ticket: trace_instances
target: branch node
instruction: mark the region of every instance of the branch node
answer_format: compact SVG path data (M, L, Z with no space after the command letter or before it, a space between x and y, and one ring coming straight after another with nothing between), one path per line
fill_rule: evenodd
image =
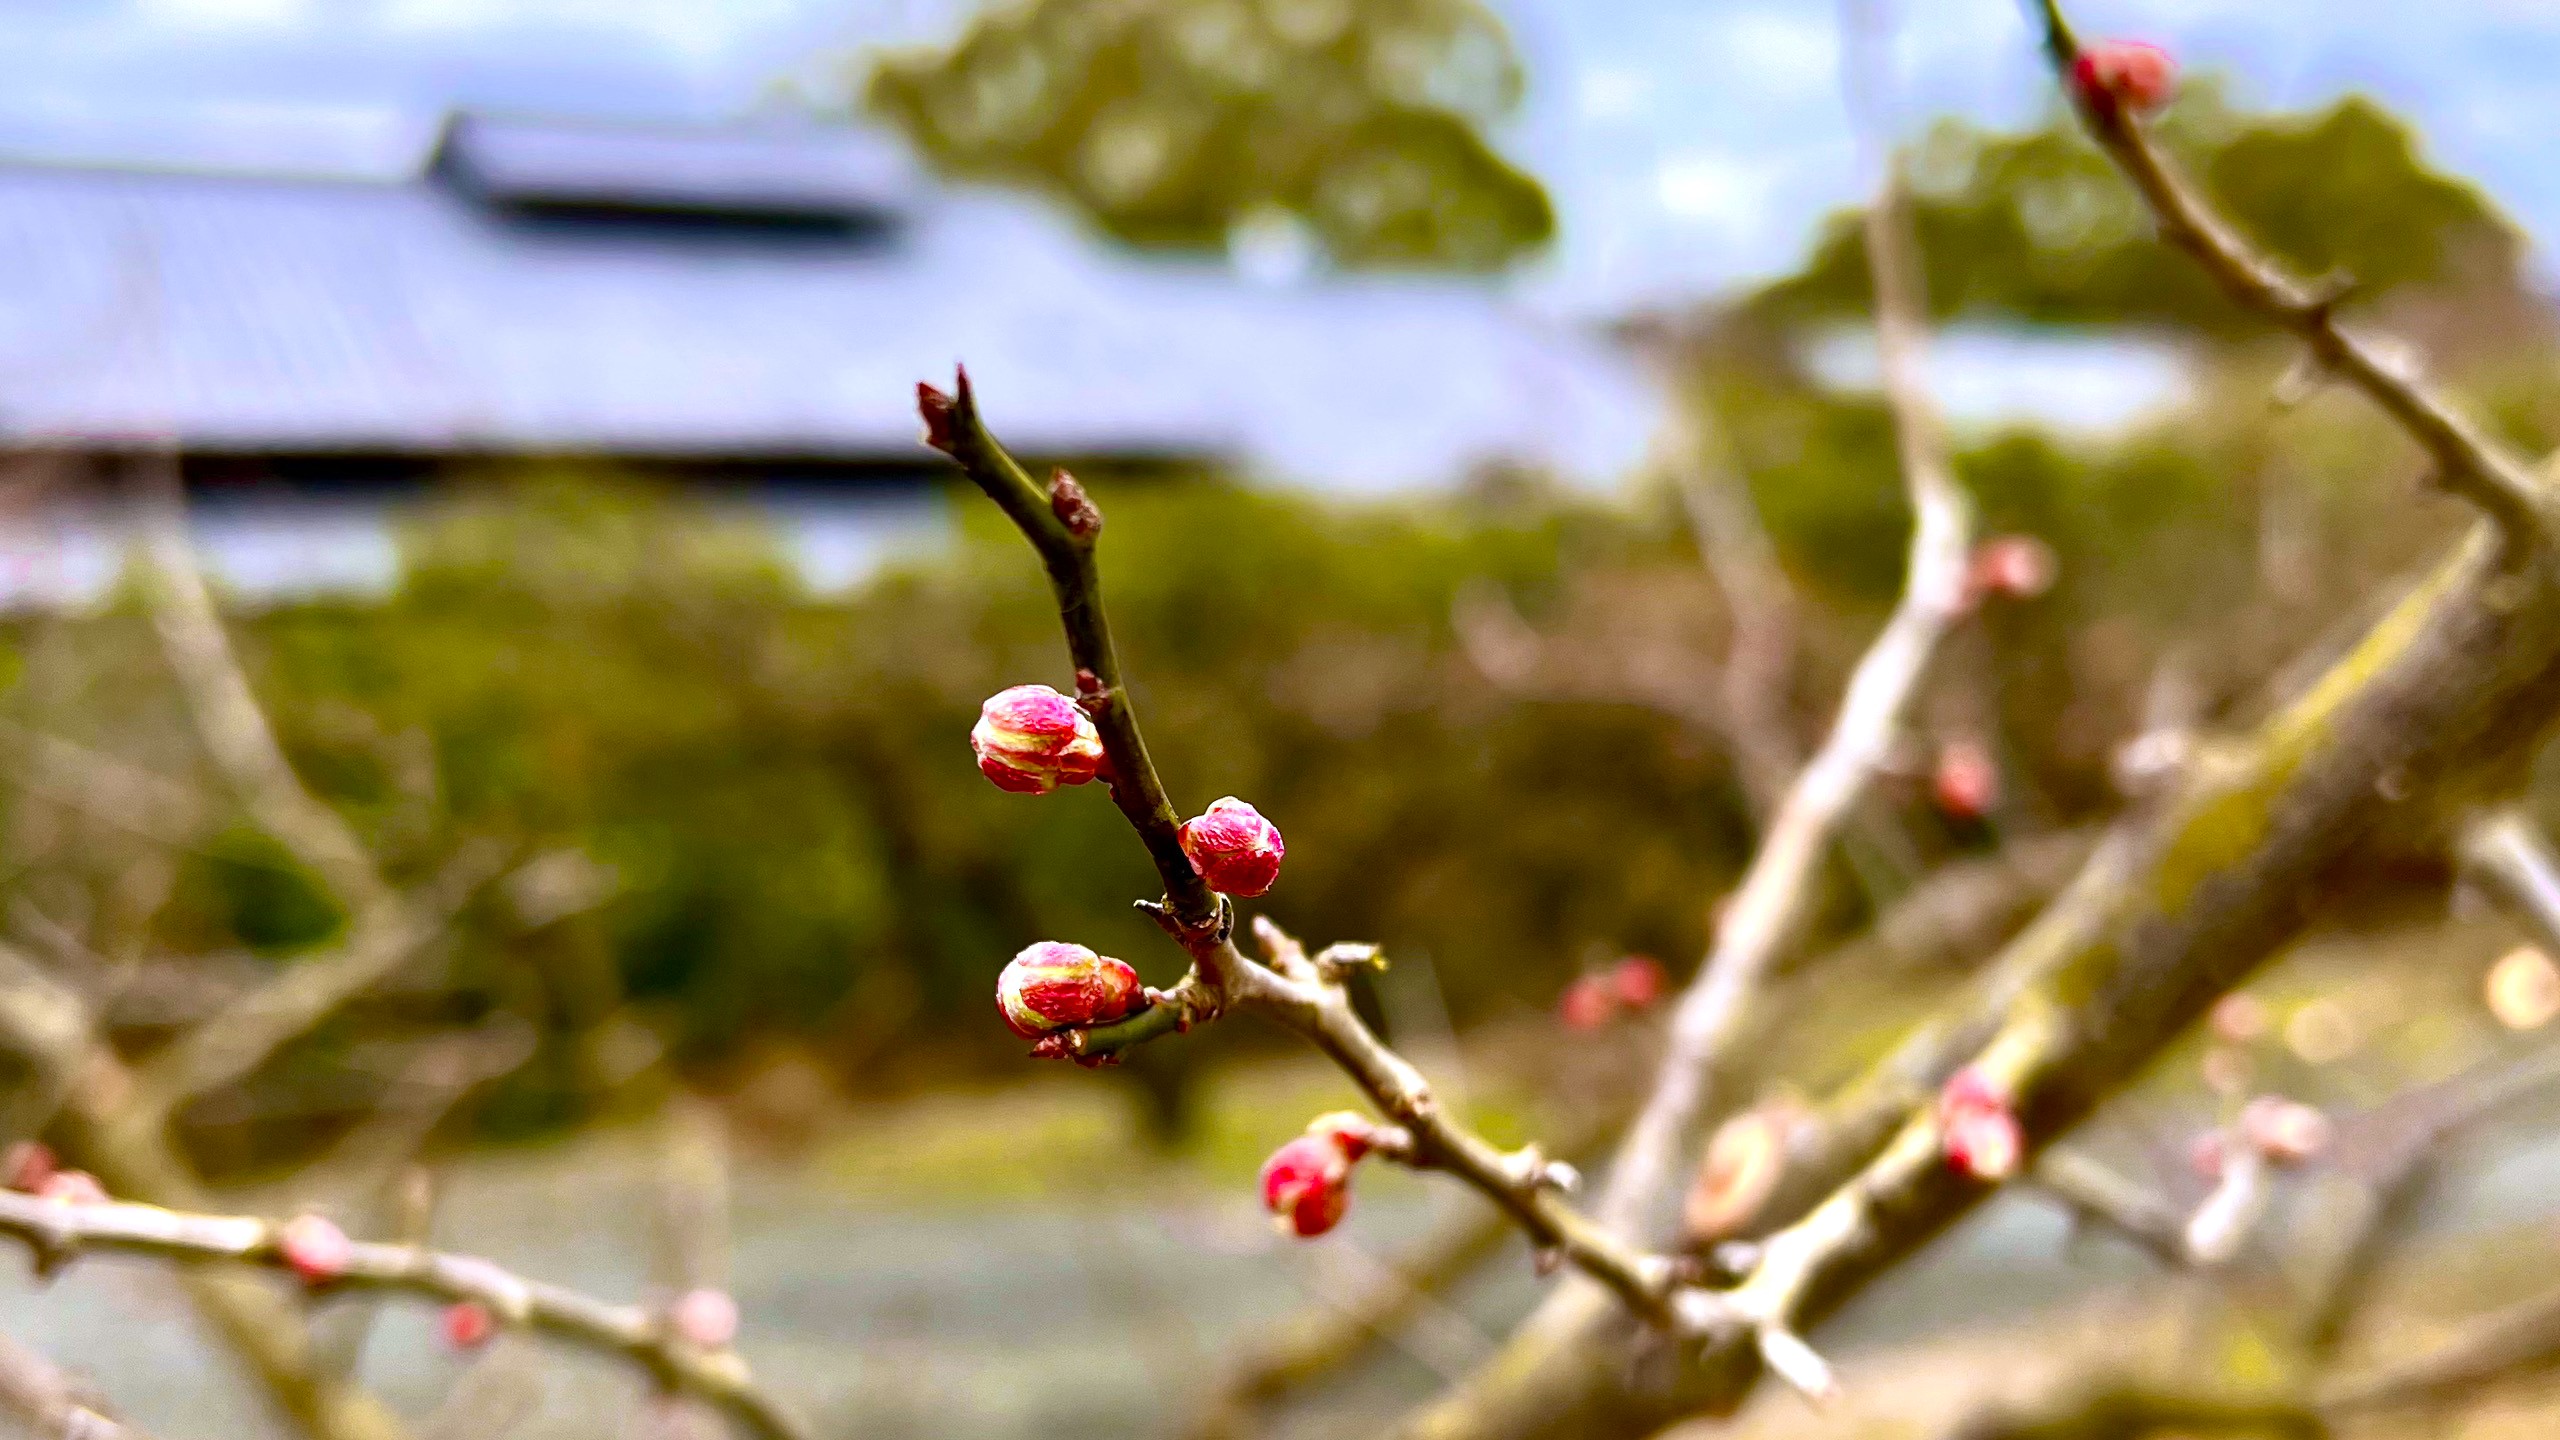
M1051 510L1072 537L1089 546L1103 527L1103 514L1077 480L1063 466L1053 469L1048 488L1048 498ZM1078 671L1079 688L1081 692L1088 671Z

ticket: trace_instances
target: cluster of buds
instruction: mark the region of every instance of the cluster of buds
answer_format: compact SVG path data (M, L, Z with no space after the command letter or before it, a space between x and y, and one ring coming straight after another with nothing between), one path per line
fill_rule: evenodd
M353 1258L354 1243L338 1224L319 1214L303 1213L280 1225L276 1238L277 1251L284 1262L305 1285L318 1288L344 1277Z
M2175 93L2177 68L2174 59L2161 47L2138 41L2108 40L2093 43L2079 52L2072 69L2072 83L2086 101L2094 106L2121 107L2141 115L2161 109Z
M1183 823L1177 832L1180 848L1210 890L1244 899L1265 894L1276 881L1287 850L1280 830L1246 801L1230 796L1215 800L1204 813Z
M2032 599L2049 591L2058 574L2058 562L2052 547L2032 535L2004 535L1988 538L1975 547L1969 556L1964 580L1963 605L1968 610L1989 598Z
M1945 742L1941 747L1931 774L1931 795L1940 812L1952 820L1967 823L1979 821L1999 803L2001 787L1999 770L1987 747L1976 739L1960 738Z
M1567 985L1559 997L1558 1010L1561 1023L1571 1031L1590 1031L1602 1028L1622 1013L1640 1013L1659 1003L1668 989L1667 975L1661 963L1649 956L1628 955L1604 971L1582 975Z
M2016 1174L2024 1155L2024 1135L2011 1098L1978 1069L1969 1066L1952 1076L1942 1090L1937 1105L1942 1151L1949 1165L1962 1175L1991 1184Z
M998 787L1015 793L1044 794L1060 786L1088 783L1104 771L1105 757L1098 731L1082 707L1071 698L1046 685L1011 686L986 700L969 738L981 772Z
M1347 1210L1349 1178L1354 1165L1376 1147L1380 1133L1371 1122L1352 1112L1332 1112L1314 1119L1303 1134L1279 1147L1266 1161L1259 1175L1262 1200L1282 1234L1311 1239L1332 1230Z
M68 1204L104 1204L109 1198L102 1184L87 1171L61 1167L53 1149L39 1141L23 1140L10 1144L0 1155L0 1185L10 1190Z
M1133 967L1122 961L1069 942L1039 941L1023 949L1002 969L996 995L1004 1021L1017 1035L1035 1039L1066 1030L1111 1023L1126 1017L1145 1004L1145 989Z

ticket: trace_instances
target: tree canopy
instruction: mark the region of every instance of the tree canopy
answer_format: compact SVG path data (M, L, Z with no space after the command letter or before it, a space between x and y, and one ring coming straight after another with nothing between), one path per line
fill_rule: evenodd
M1504 28L1473 0L1037 0L987 11L950 49L894 53L876 60L865 85L868 109L902 129L935 165L955 175L1029 187L1063 199L1115 237L1142 246L1202 251L1222 250L1238 226L1284 216L1303 224L1333 264L1355 268L1435 266L1496 270L1545 243L1555 224L1544 189L1489 146L1484 130L1518 101L1523 77Z

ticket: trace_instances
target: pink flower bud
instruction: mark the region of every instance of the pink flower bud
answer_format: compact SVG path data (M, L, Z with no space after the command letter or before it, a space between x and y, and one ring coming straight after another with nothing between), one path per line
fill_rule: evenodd
M1178 832L1180 846L1211 890L1233 896L1252 897L1266 893L1277 879L1287 849L1279 830L1248 803L1231 796L1214 801L1203 814L1183 823Z
M1106 1024L1126 1017L1144 1003L1144 988L1134 969L1125 962L1073 943L1044 941L1026 947L1005 966L999 977L997 997L1004 1020L1016 1034L1033 1039L1064 1029Z
M2176 63L2161 47L2137 41L2107 40L2091 44L2080 53L2073 66L2073 83L2092 104L2119 104L2137 113L2148 113L2165 105L2175 91Z
M667 1313L668 1325L677 1336L696 1348L712 1351L725 1349L733 1342L739 1327L739 1310L733 1298L721 1290L699 1287L687 1291L670 1304Z
M2034 598L2048 591L2057 576L2058 564L2052 548L2042 540L2030 535L2006 535L1989 538L1976 547L1969 560L1966 587L1969 596L2000 596L2016 599Z
M2210 1012L2209 1025L2216 1038L2228 1044L2246 1046L2265 1036L2270 1024L2266 1006L2255 997L2244 992L2232 992L2218 1000Z
M340 1226L323 1216L306 1213L285 1221L278 1234L278 1250L285 1263L306 1285L323 1286L344 1276L353 1257L353 1243Z
M1610 984L1618 1003L1633 1011L1642 1011L1659 1002L1667 991L1667 974L1660 962L1649 956L1631 955L1619 960L1609 973Z
M2220 1130L2209 1130L2199 1134L2189 1143L2188 1158L2190 1167L2198 1177L2208 1181L2219 1181L2226 1164L2226 1136Z
M1798 1117L1781 1101L1733 1115L1717 1129L1682 1205L1684 1238L1699 1243L1730 1238L1752 1220L1774 1192L1785 1166L1786 1134Z
M108 1202L109 1197L101 1183L90 1173L76 1169L59 1170L46 1178L36 1193L43 1199L70 1204L96 1204Z
M1987 749L1977 741L1959 738L1943 745L1932 777L1932 793L1938 808L1952 820L1977 821L1999 802L2000 786L1999 773Z
M2250 1101L2242 1110L2238 1128L2244 1139L2270 1162L2283 1167L2306 1163L2327 1148L2332 1132L2331 1122L2319 1109L2275 1095L2262 1095Z
M1998 1182L2017 1172L2023 1156L2024 1137L2010 1099L1980 1071L1969 1066L1949 1079L1938 1100L1943 1152L1951 1166L1960 1173L1986 1182Z
M1330 1135L1307 1134L1285 1143L1266 1161L1260 1176L1263 1203L1287 1234L1309 1239L1327 1232L1339 1222L1347 1208L1351 1161Z
M1601 1029L1615 1016L1619 1001L1614 986L1601 976L1585 975L1569 983L1559 996L1558 1009L1560 1021L1567 1030L1583 1032Z
M970 738L981 772L1000 788L1017 793L1045 794L1061 785L1083 784L1097 777L1105 756L1093 721L1073 699L1045 685L1020 685L999 692L985 701Z
M467 1351L478 1348L492 1338L496 1329L496 1321L487 1307L476 1301L460 1301L446 1307L440 1318L440 1329L445 1342L457 1350Z
M58 1161L50 1147L39 1141L21 1140L12 1143L0 1152L0 1186L23 1193L38 1193L58 1169Z

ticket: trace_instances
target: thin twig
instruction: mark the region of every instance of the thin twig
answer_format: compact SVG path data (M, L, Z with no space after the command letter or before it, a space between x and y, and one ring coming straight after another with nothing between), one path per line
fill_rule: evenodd
M1940 639L1962 608L1971 507L1952 475L1925 377L1925 310L1896 167L1888 158L1868 220L1868 240L1888 400L1894 413L1900 462L1915 520L1902 595L1890 619L1852 673L1838 716L1819 750L1792 784L1726 911L1700 975L1679 1000L1655 1085L1612 1166L1598 1213L1604 1223L1626 1234L1656 1233L1677 1159L1706 1102L1709 1077L1757 985L1806 912L1822 858L1895 738L1901 717ZM1852 76L1853 94L1877 78Z
M2560 529L2560 507L2551 488L2498 442L2364 339L2341 328L2335 314L2345 287L2305 281L2250 245L2155 145L2131 110L2102 91L2075 83L2074 67L2081 52L2058 0L2036 0L2048 54L2088 133L2126 174L2154 214L2163 239L2190 254L2232 298L2303 340L2313 364L2353 385L2400 425L2431 457L2442 485L2472 501L2514 536L2549 542Z
M111 1414L48 1358L12 1338L0 1334L0 1407L27 1425L34 1434L66 1440L151 1440L147 1432Z
M1524 1230L1533 1245L1590 1275L1639 1314L1664 1327L1696 1326L1706 1292L1679 1286L1674 1261L1645 1251L1575 1211L1559 1194L1568 1173L1531 1146L1506 1152L1470 1129L1437 1098L1418 1069L1365 1026L1352 1007L1340 968L1309 957L1299 942L1263 917L1254 926L1267 963L1248 958L1233 944L1231 907L1204 885L1176 841L1177 812L1153 768L1125 691L1104 616L1094 550L1102 515L1072 478L1059 471L1044 492L1005 450L982 421L964 371L952 394L918 386L927 442L954 459L1024 532L1047 567L1075 665L1079 695L1104 740L1116 803L1147 847L1166 888L1159 918L1195 961L1184 981L1131 1019L1070 1034L1063 1052L1089 1063L1234 1009L1267 1015L1322 1050L1356 1082L1380 1113L1408 1132L1393 1156L1418 1168L1447 1170L1492 1200Z
M744 1362L732 1352L698 1350L672 1333L660 1316L638 1306L611 1304L559 1286L522 1278L485 1259L439 1252L412 1245L352 1242L341 1273L322 1288L327 1292L384 1291L449 1303L479 1303L499 1320L634 1362L660 1384L715 1405L746 1433L772 1440L803 1440L809 1432L754 1386ZM281 1245L282 1226L263 1218L201 1214L123 1202L72 1203L0 1190L0 1233L27 1243L42 1266L57 1267L87 1250L131 1254L183 1263L236 1262L291 1273Z

